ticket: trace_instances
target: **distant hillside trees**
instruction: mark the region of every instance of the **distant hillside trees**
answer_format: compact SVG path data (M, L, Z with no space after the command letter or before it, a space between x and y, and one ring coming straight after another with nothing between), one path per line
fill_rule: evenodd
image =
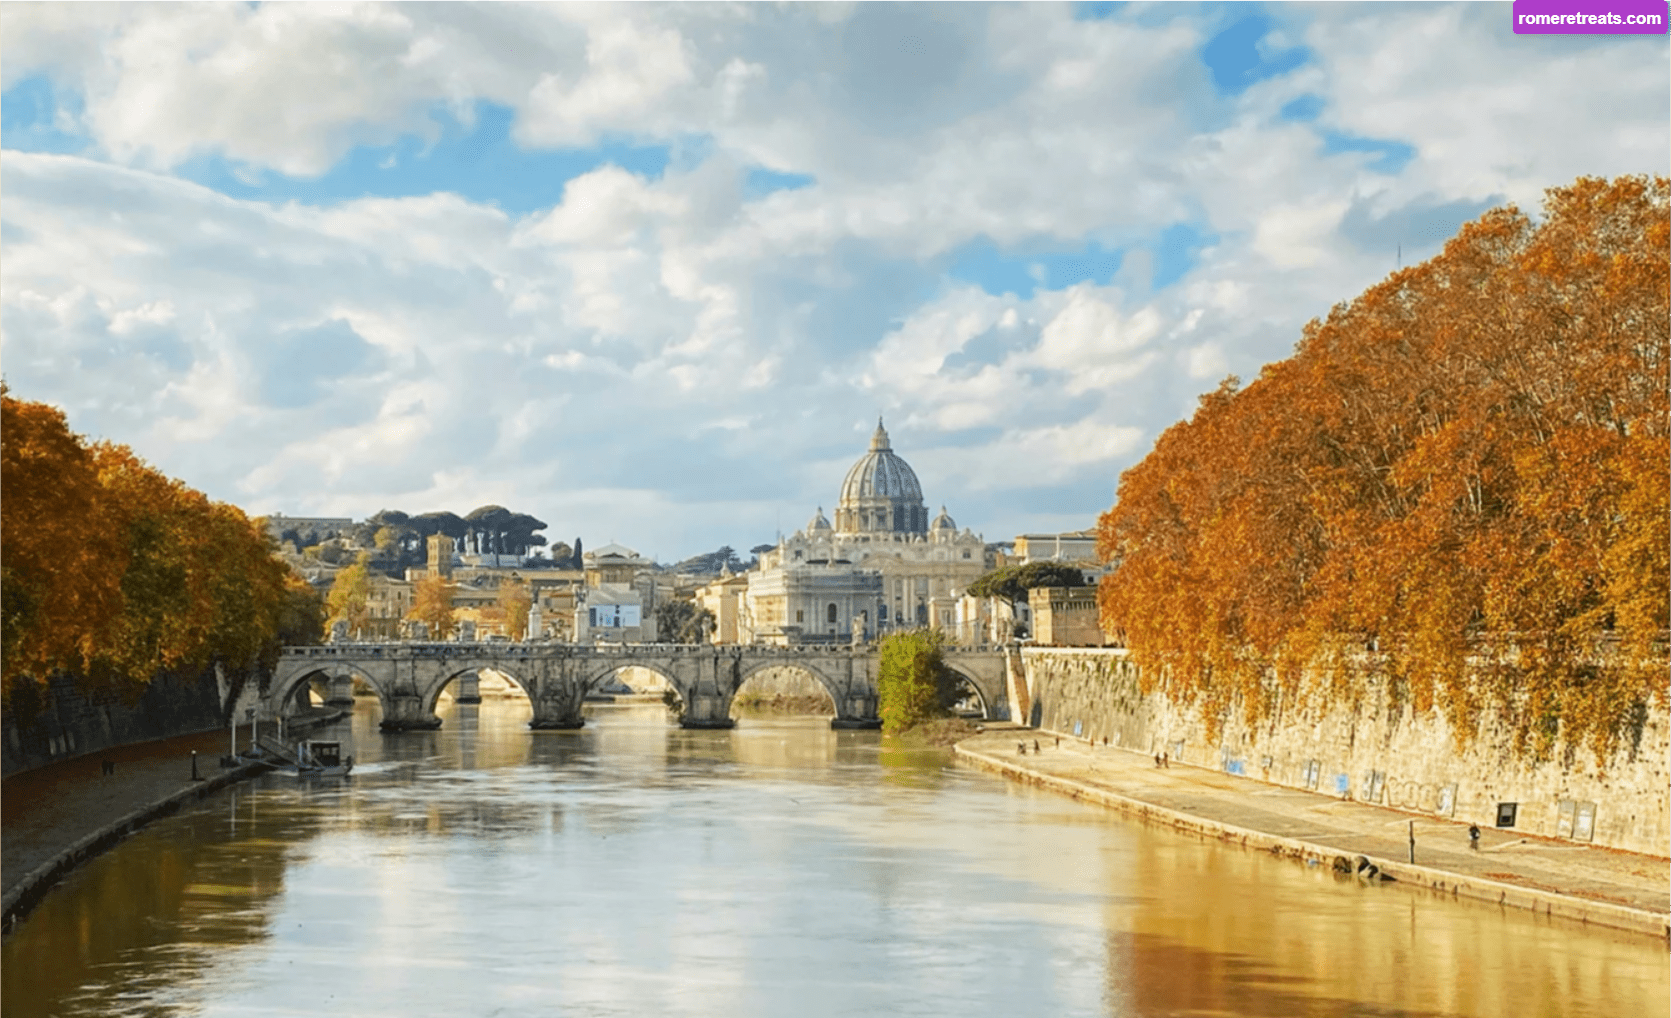
M7 701L19 685L37 686L54 672L72 673L85 683L137 696L158 672L190 673L220 662L237 678L275 660L282 642L318 642L319 598L272 555L266 534L236 507L216 502L153 469L124 446L88 442L69 431L62 412L45 404L17 400L0 384L0 512L1 668Z
M717 574L728 568L734 573L743 571L745 565L730 546L722 546L712 552L693 556L676 564L673 568L675 572L698 574Z
M1235 699L1255 718L1270 708L1272 674L1285 695L1315 678L1328 698L1356 695L1346 657L1366 651L1419 708L1437 704L1465 734L1487 703L1500 710L1537 746L1559 734L1606 753L1651 696L1664 700L1668 583L1668 246L1671 228L1666 178L1628 177L1610 181L1587 178L1548 193L1542 222L1505 207L1466 225L1437 258L1394 275L1306 328L1292 358L1269 365L1244 389L1233 377L1203 399L1193 418L1164 432L1151 454L1121 477L1116 501L1099 522L1099 551L1117 566L1098 592L1106 628L1122 631L1150 681L1222 710Z
M427 562L428 538L438 534L452 538L459 553L496 554L521 561L547 545L547 538L538 532L548 525L532 515L512 512L498 505L482 506L463 517L443 511L409 515L401 510L384 509L362 521L344 535L348 543L328 541L298 546L330 564L353 560L353 553L346 550L349 545L371 551L368 568L399 578L410 568L422 568ZM572 555L567 545L559 544L550 551L554 564L565 565ZM286 540L295 531L286 531Z

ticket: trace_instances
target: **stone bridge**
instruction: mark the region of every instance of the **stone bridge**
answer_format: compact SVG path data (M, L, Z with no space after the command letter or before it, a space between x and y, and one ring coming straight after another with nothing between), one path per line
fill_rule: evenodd
M479 671L489 668L510 678L527 694L533 706L532 729L581 728L585 695L622 668L634 666L656 673L668 682L682 702L684 728L731 728L730 707L735 693L751 675L768 668L795 668L815 678L830 695L837 709L832 728L876 728L878 655L874 647L637 644L598 646L540 643L390 643L346 643L284 649L262 700L268 716L279 717L308 702L308 689L317 680L327 684L330 704L351 704L354 679L363 681L380 697L383 730L432 729L442 724L434 709L443 690L456 681L455 697L466 701L475 691ZM987 719L1009 718L1004 651L999 647L946 647L945 661L972 689Z

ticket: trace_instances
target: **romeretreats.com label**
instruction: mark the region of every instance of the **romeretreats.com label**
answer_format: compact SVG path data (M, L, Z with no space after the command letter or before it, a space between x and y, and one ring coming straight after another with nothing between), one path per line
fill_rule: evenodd
M1514 33L1519 34L1667 34L1668 4L1664 0L1514 0Z

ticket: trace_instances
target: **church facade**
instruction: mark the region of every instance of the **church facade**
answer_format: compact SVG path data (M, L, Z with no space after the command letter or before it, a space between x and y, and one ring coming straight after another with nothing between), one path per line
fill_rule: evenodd
M820 507L805 528L781 540L749 575L738 613L739 642L795 643L867 640L893 629L923 626L955 629L958 594L986 570L984 539L966 528L960 531L944 507L931 519L915 472L893 449L880 420L865 454L847 471L831 523Z

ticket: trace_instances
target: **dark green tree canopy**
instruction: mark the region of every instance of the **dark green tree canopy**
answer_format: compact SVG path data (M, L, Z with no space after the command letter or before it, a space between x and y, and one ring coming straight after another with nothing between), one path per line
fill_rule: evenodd
M707 609L690 601L676 600L663 603L655 609L658 637L662 642L675 642L689 644L700 643L713 624L713 616Z
M468 524L456 514L442 511L425 513L410 518L409 524L425 538L432 535L439 534L459 540L465 537L468 532Z
M712 552L690 557L674 566L676 572L697 573L718 573L727 567L734 572L743 571L744 565L730 546L723 546Z
M1013 602L1025 600L1029 590L1040 587L1077 587L1087 585L1083 573L1079 568L1068 563L1052 561L1039 561L1020 565L1000 567L980 577L969 585L965 592L977 597L998 597Z

